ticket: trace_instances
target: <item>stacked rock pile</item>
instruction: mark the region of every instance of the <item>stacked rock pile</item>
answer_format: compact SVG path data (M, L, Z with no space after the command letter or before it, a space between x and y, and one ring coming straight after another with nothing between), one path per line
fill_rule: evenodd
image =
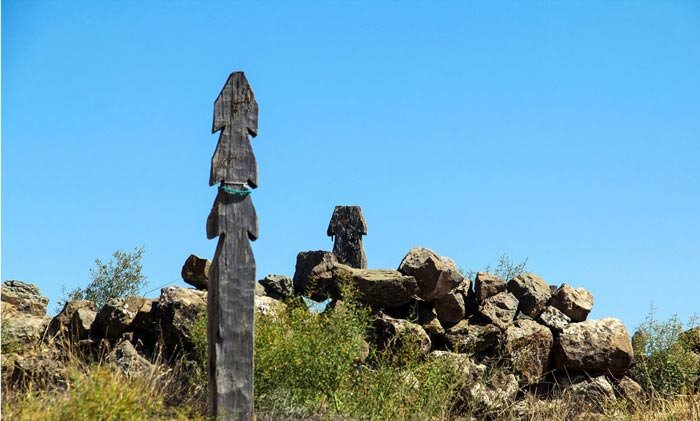
M409 251L395 270L356 268L339 262L335 254L327 251L306 251L298 254L293 279L283 275L269 275L256 284L256 311L267 315L284 310L286 300L300 295L316 301L330 300L331 309L350 291L354 300L370 309L374 330L370 340L380 347L395 346L408 337L429 358L446 358L454 361L467 376L478 378L492 365L508 367L504 374L493 378L486 384L475 381L465 394L488 409L512 403L521 390L548 395L555 387L587 400L613 399L621 395L635 399L644 392L627 374L633 362L633 352L629 334L624 325L615 318L587 319L594 302L590 292L567 284L550 285L538 275L524 272L508 280L480 271L472 282L459 271L454 261L425 248L414 248ZM206 309L209 261L190 255L182 269L183 279L198 289L171 287L163 288L158 298L129 297L112 300L99 309L91 301L71 301L54 318L46 317L47 301L32 284L9 280L2 285L3 342L43 343L42 351L26 356L18 355L3 377L15 383L42 378L57 384L57 378L66 375L56 363L57 353L66 343L89 354L100 353L126 371L152 371L155 358L168 360L194 351L192 327Z
M316 300L343 300L344 285L352 284L357 302L370 307L374 318L375 338L379 345L391 343L392 336L412 334L425 354L470 356L476 364L500 364L510 367L519 387L546 393L557 386L586 397L602 395L614 400L616 388L621 394L638 395L642 390L627 374L633 362L633 351L629 333L621 321L611 318L587 320L595 300L589 291L566 284L550 285L537 274L522 273L508 280L483 272L477 273L473 283L459 271L454 261L425 248L414 248L409 251L396 270L380 269L358 269L339 263L333 253L324 251L311 251L298 253L293 283L295 293ZM519 389L511 386L501 388L510 391ZM598 391L597 395L589 393L591 388Z

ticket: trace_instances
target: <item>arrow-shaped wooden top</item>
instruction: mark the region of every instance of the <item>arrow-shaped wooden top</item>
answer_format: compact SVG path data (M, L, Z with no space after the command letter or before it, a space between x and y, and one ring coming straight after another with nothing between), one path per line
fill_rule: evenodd
M217 147L212 158L209 185L214 185L218 183L244 183L253 188L257 187L257 165L248 136L256 137L258 128L258 105L255 99L254 94L243 72L232 72L215 101L215 106L212 133L221 131Z

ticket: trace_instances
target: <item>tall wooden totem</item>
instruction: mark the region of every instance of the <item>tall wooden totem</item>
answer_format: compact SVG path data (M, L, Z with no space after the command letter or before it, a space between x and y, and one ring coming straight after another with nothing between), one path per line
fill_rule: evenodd
M249 136L256 137L258 127L258 106L253 93L243 72L234 72L229 77L215 102L212 132L222 131L211 163L210 185L218 184L218 192L207 222L207 238L219 237L211 268L208 295L209 409L211 415L223 420L249 420L253 418L253 370L255 262L250 243L258 237L258 223L250 192L257 187L257 167Z

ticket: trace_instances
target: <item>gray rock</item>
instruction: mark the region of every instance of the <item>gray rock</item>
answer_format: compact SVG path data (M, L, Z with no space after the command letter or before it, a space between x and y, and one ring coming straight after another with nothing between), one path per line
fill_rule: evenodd
M211 261L191 254L186 260L181 270L181 275L184 281L189 284L200 290L207 290L209 283L209 272L211 265Z
M521 384L537 384L549 368L553 341L553 334L548 328L530 320L519 320L507 328L503 337L503 355L508 359L513 370L518 377Z
M255 295L258 296L265 296L266 294L265 288L258 282L256 282L255 287Z
M418 294L421 299L431 302L449 293L462 284L466 282L467 290L469 287L469 283L460 272L453 261L446 257L441 257L431 250L424 248L414 248L409 251L400 264L398 269L402 274L414 277L418 284Z
M9 280L4 282L0 288L0 297L1 301L12 305L16 308L18 312L34 316L45 316L48 302L48 298L41 295L38 287L32 284L16 280Z
M486 413L500 410L508 406L515 400L518 390L518 383L514 375L505 373L501 371L495 371L487 375L488 368L484 365L475 362L465 354L442 351L434 351L429 354L430 359L442 361L452 366L452 370L459 372L462 380L458 394L464 405L469 406L470 410L478 414Z
M161 337L161 330L160 321L156 309L158 302L150 299L145 299L142 305L138 310L130 326L130 330L134 333L133 343L140 349L145 348L153 352L155 345Z
M449 324L458 322L464 318L466 310L464 294L460 291L453 291L436 299L434 302L434 306L438 320L443 323Z
M478 272L475 277L475 295L478 303L483 303L488 298L506 290L506 283L504 279L496 275L484 272Z
M351 282L357 294L357 302L378 308L395 308L403 306L414 300L417 289L416 280L410 276L406 276L395 270L379 269L357 269L344 265L338 265L334 273L335 290L341 291L341 285L346 282Z
M478 312L493 324L504 330L508 325L512 323L517 311L519 303L516 297L512 294L508 292L501 292L485 299Z
M294 288L292 279L284 275L270 274L258 282L265 290L265 295L278 300L285 300L292 297L294 293Z
M50 322L51 318L47 317L33 315L26 313L21 313L9 314L3 313L2 318L2 339L3 347L11 346L17 346L22 347L26 345L36 344L43 338Z
M155 370L155 366L137 352L132 343L126 340L119 343L107 356L107 362L114 364L124 373L130 375L137 375L146 377L152 374Z
M294 290L296 294L307 295L314 301L323 301L329 298L340 299L340 293L334 280L334 271L339 263L336 257L333 253L325 251L309 251L305 252L300 252L297 256L295 272L293 279Z
M418 350L423 353L428 353L431 348L431 342L429 337L421 326L403 319L396 319L380 313L373 319L375 345L379 348L399 349L404 346L416 346Z
M19 354L13 362L11 369L7 370L5 366L6 360L3 363L3 374L10 378L7 384L3 381L3 387L9 386L14 390L23 390L30 388L33 390L64 390L67 388L70 375L69 367L63 362L56 348L43 346L31 353Z
M73 341L78 341L90 338L90 333L97 314L93 309L82 307L73 312L69 325L70 336Z
M459 322L445 331L445 339L447 348L452 351L456 352L474 354L478 356L493 355L496 351L499 345L501 336L501 330L497 327L493 325L479 325L470 323L470 320L465 319Z
M575 322L580 322L585 321L593 306L593 298L592 294L583 288L573 288L566 284L562 284L552 295L551 300L551 305L561 311L569 317Z
M137 313L146 300L144 298L136 296L130 296L123 298L109 300L98 312L94 321L94 325L99 335L107 339L114 339L119 338L122 334L128 330Z
M572 320L565 314L556 308L552 306L547 306L543 312L538 316L538 321L548 327L554 332L561 332Z
M485 413L490 414L504 410L512 405L516 398L519 389L519 385L515 375L504 372L499 370L481 381L476 381L468 385L462 392L464 400L470 403L477 413Z
M642 402L645 398L645 393L642 387L635 381L629 377L625 376L618 380L616 385L616 389L619 393L620 397L632 402Z
M600 411L604 409L608 402L617 400L616 399L613 387L604 375L592 378L582 376L571 379L571 384L565 386L565 390L575 402L579 402L585 404L594 409Z
M202 314L206 312L207 294L198 290L170 286L162 289L158 300L152 309L153 315L158 322L167 355L172 355L176 352L191 352L194 348L192 328Z
M566 326L560 334L554 350L554 367L560 369L564 369L570 373L584 372L589 373L610 373L614 375L624 375L631 365L634 355L629 335L624 325L619 320L612 318L606 318L599 320L590 320L579 323L572 323Z
M70 339L70 329L71 321L75 312L81 309L87 310L96 313L96 305L91 301L81 300L67 302L64 307L50 322L47 334L48 338L57 338L61 341L61 337L66 339Z
M507 283L507 290L513 294L519 301L519 310L532 318L536 318L545 308L551 296L550 290L548 284L540 277L531 273L521 273Z

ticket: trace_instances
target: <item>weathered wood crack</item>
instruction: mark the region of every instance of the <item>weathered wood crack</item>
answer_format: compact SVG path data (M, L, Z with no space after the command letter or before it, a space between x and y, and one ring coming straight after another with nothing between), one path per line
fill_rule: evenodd
M222 131L211 162L210 185L219 184L219 189L206 225L208 239L219 238L210 273L208 300L209 399L209 413L218 419L249 420L253 418L253 371L255 262L250 242L258 237L258 222L249 190L257 187L257 166L249 137L257 136L258 106L253 93L243 72L234 72L229 77L215 102L212 132Z

